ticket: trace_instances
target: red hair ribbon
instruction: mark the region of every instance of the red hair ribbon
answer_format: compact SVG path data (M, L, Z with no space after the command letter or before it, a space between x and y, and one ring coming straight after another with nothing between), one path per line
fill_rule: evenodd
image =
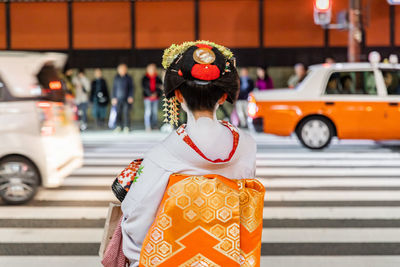
M196 47L201 48L207 48L211 50L212 50L213 47L209 45L205 44L197 44Z

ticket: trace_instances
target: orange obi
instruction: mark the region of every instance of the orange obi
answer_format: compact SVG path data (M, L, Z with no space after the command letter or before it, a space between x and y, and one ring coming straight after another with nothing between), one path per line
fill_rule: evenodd
M140 258L140 266L199 266L203 267L230 266L260 266L261 240L265 188L259 181L252 179L233 180L217 175L194 176L188 175L174 174L170 176L168 185L155 219L143 243Z

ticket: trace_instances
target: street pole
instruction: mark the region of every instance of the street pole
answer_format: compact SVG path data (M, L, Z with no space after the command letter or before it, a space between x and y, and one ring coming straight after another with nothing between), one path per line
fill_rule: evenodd
M348 62L359 62L361 53L361 46L363 35L362 31L361 12L361 0L349 0L349 29L348 52Z

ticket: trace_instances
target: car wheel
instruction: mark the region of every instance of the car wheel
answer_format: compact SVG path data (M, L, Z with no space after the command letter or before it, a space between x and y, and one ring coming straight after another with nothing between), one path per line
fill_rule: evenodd
M37 191L39 185L40 179L39 173L36 167L28 160L22 157L13 156L3 159L0 163L0 196L3 201L7 204L22 204L27 202L33 198Z
M333 124L328 120L322 117L310 117L302 122L299 126L296 133L301 143L306 147L312 149L323 149L329 145L334 134Z

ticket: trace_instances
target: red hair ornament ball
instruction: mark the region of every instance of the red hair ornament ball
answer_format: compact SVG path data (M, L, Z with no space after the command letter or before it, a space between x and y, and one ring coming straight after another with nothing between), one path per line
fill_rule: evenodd
M200 80L209 81L217 79L220 77L220 72L219 68L215 65L211 65L195 64L192 69L191 71L191 75L195 78Z

